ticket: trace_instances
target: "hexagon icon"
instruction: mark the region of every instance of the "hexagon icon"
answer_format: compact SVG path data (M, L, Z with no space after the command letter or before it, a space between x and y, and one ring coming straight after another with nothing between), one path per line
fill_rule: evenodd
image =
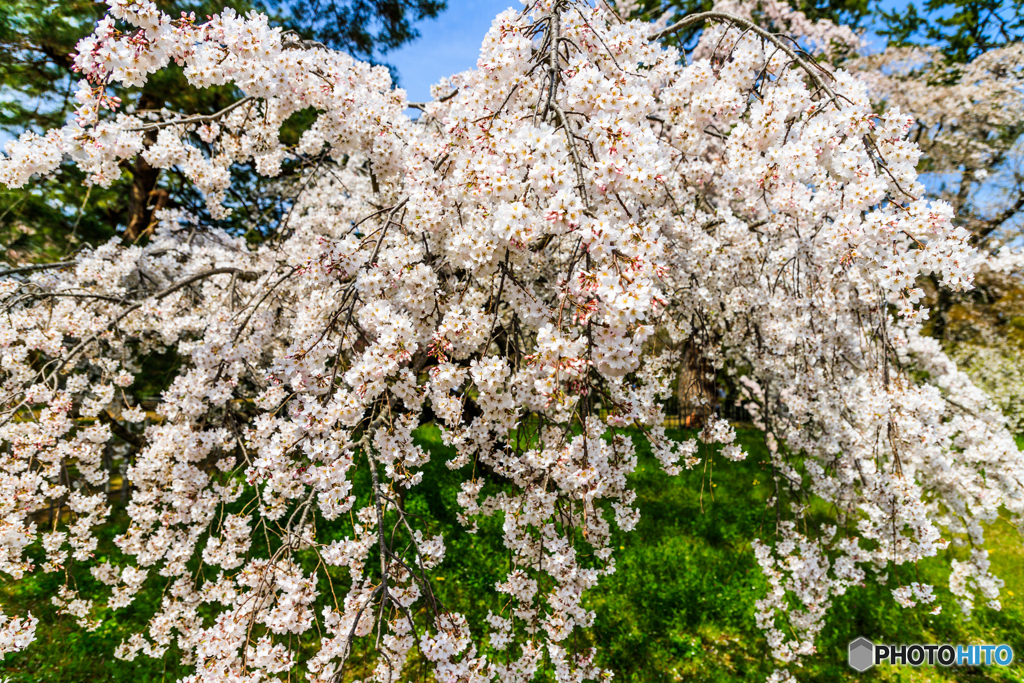
M873 643L865 638L861 637L849 643L849 650L848 661L850 666L859 672L865 671L874 665L874 647Z

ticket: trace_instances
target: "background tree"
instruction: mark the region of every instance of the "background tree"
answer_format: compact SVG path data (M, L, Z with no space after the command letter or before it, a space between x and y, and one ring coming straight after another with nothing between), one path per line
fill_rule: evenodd
M382 56L419 36L414 24L419 21L435 17L446 8L447 0L258 0L280 20L281 25L296 32L303 38L320 42L333 49L341 50L365 61L378 62Z
M716 2L712 0L669 0L663 3L656 0L627 0L614 3L621 16L649 21L656 25L667 26L699 13L714 10L738 13L755 19L767 28L783 32L795 20L806 29L807 25L824 21L835 26L855 31L865 28L876 17L870 6L870 0L800 0L790 3L773 0L758 2ZM706 22L695 22L666 39L671 44L677 45L686 51L694 49ZM842 41L837 46L843 53L849 49L849 45ZM812 38L810 31L804 38Z
M948 64L964 64L989 51L1020 41L1024 27L1024 9L1019 3L1002 0L927 0L920 4L911 0L904 5L890 10L881 7L876 11L880 20L874 31L888 39L890 45L901 47L929 45L938 48Z
M931 315L926 327L929 334L941 340L950 353L1001 406L1016 430L1024 429L1024 388L1019 371L1024 361L1024 285L1020 259L997 256L1006 244L1019 248L1024 237L1024 35L1024 10L1019 3L996 0L931 0L920 5L911 2L904 8L879 11L875 30L889 40L885 51L853 60L850 65L872 83L872 94L882 106L899 106L917 119L912 136L923 152L918 166L930 195L953 205L957 224L970 232L972 244L992 259L978 272L973 290L958 293L938 286L932 277L922 281Z

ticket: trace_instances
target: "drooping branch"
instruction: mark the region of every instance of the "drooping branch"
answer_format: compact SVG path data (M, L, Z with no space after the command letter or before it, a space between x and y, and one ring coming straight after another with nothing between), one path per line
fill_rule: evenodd
M144 300L136 303L124 310L106 323L98 330L82 341L65 356L55 370L52 371L45 381L50 381L74 358L85 348L102 334L133 312L150 302L159 301L187 286L196 282L218 274L229 274L238 273L244 279L254 280L259 277L257 273L233 267L221 267L212 269L199 273L167 287Z
M803 51L792 47L790 43L796 43L790 38L772 33L749 20L726 12L710 11L691 15L662 30L649 35L648 39L653 42L673 34L690 26L707 21L722 21L751 32L775 46L806 72L816 86L823 90L832 101L836 101L836 94L828 84L821 78L822 73L831 78L827 71L811 59L810 61L802 56Z

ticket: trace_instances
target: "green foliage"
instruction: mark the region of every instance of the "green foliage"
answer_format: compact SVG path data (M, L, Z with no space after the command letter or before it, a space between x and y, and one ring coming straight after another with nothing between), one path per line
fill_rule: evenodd
M878 13L880 21L879 34L888 38L890 43L898 45L937 45L950 63L965 63L990 50L1024 38L1024 5L1014 0L924 0L921 13L913 2L889 11L879 6Z
M621 546L617 572L602 582L591 599L598 616L594 631L604 665L616 672L616 680L627 682L764 680L776 667L754 622L754 602L764 595L765 585L751 549L750 538L769 539L775 515L765 512L765 501L771 494L770 471L764 464L767 458L760 432L738 429L739 439L749 456L742 463L716 462L714 468L700 468L668 479L639 439L640 462L634 478L642 519L635 530L616 539ZM819 652L805 663L799 681L872 680L1022 680L1020 668L959 669L882 667L859 676L846 665L847 644L859 636L890 643L1010 643L1016 652L1024 651L1024 608L1019 597L1024 594L1024 551L1019 534L1002 520L991 527L993 570L1006 581L1001 612L979 605L968 622L944 586L951 559L965 559L966 548L953 549L918 566L901 567L896 573L903 584L915 581L934 582L942 612L934 616L921 609L903 609L893 601L890 588L872 581L835 600L818 643Z
M282 25L305 38L319 41L331 48L345 51L360 59L372 62L382 55L418 37L419 33L413 26L414 22L435 17L446 8L447 0L263 0L260 5L265 9L278 12Z
M634 435L640 462L632 479L643 518L632 533L615 532L617 570L590 594L589 605L597 614L591 642L577 642L576 646L598 645L599 662L623 682L763 680L775 668L754 618L754 604L766 588L749 543L752 538L770 539L775 515L764 506L773 489L761 432L739 429L739 440L749 455L742 463L725 462L704 451L705 463L674 478L665 476L642 436ZM1024 553L1018 533L1002 520L991 527L993 570L1007 582L1000 613L979 605L972 620L966 621L943 584L951 560L966 556L966 548L954 548L941 557L897 570L901 582L922 581L936 584L941 615L900 607L892 600L890 588L872 581L836 599L819 640L819 653L807 660L800 680L827 682L837 680L1022 680L1021 668L954 669L882 667L859 676L846 666L846 644L861 635L879 642L1009 643L1017 653L1024 652ZM115 614L95 632L84 631L48 603L63 577L35 573L25 580L0 586L0 605L8 615L30 610L40 618L36 644L0 663L0 676L18 683L126 682L174 681L188 673L174 649L158 661L141 656L130 664L110 656L125 635L143 626L160 602L163 584L153 579L130 607ZM442 607L462 611L478 629L488 611L501 612L502 601L492 588L508 571L508 555L501 543L501 519L486 519L476 535L456 523L456 499L464 473L450 472L443 463L456 453L442 444L437 429L429 425L418 430L419 442L433 454L425 484L415 488L404 499L407 511L435 521L429 532L446 535L446 559L434 575L433 589ZM321 592L346 590L347 571L319 566L314 554L305 550L298 556L306 571L319 570ZM351 534L347 521L317 521L328 542ZM358 646L345 680L356 680L370 673ZM123 515L105 531L97 555L113 552L114 529L125 522ZM429 681L428 668L414 652L408 676ZM78 573L83 597L99 591L100 586L86 573ZM355 490L368 490L369 472L363 467L355 471ZM691 436L675 431L674 438Z
M0 80L3 84L3 94L0 100L0 128L11 133L31 128L38 132L64 124L64 114L74 105L75 82L69 76L73 61L71 56L78 40L89 32L106 9L105 5L89 0L9 0L0 4Z
M787 0L792 7L802 12L813 21L824 19L856 29L863 27L872 14L868 0ZM691 14L702 12L711 11L716 4L714 0L671 0L664 2L657 0L642 0L630 17L656 21L666 12L671 12L670 23L676 22ZM697 23L667 40L687 51L694 49L702 26ZM770 21L755 9L754 17L770 29L783 31L785 27L773 27Z
M0 121L0 131L13 138L27 130L38 132L63 125L67 115L75 105L75 79L71 77L72 53L77 42L103 14L105 6L90 0L11 0L0 4ZM79 212L88 191L84 186L84 175L69 164L58 176L35 183L29 191L0 189L0 242L6 249L9 262L58 260L70 252L82 237L95 241L109 239L126 204L116 191L94 189L91 193L89 210L80 216Z
M30 188L0 191L0 241L7 249L8 262L60 260L86 243L95 245L113 238L135 219L143 230L150 219L147 206L158 202L162 192L171 192L169 206L200 205L194 188L176 188L174 174L159 174L140 161L122 163L122 177L108 188L86 187L84 174L67 162L55 176L34 181ZM0 131L13 138L30 129L38 133L63 126L76 106L77 75L72 71L77 42L91 32L107 6L90 0L17 0L0 5ZM181 68L170 68L151 75L145 87L119 94L127 111L165 108L174 111L211 115L240 97L233 87L197 90L188 85ZM223 8L221 0L177 0L158 3L170 15L194 11L200 18ZM230 3L241 12L254 7L246 0ZM137 230L129 239L139 237Z
M812 20L824 19L856 29L869 29L886 38L892 45L936 45L951 63L965 63L990 50L1024 38L1024 4L1013 0L924 0L921 4L862 0L792 0L788 3ZM642 0L632 17L653 20L670 11L673 23L692 13L710 11L715 4L713 0ZM702 27L695 25L677 34L676 41L685 49L692 49Z
M133 663L113 658L114 649L134 630L143 629L159 606L162 595L161 588L150 581L132 604L114 614L104 609L95 615L105 620L97 630L90 632L76 625L74 618L58 614L49 599L58 594L58 587L63 585L63 575L35 573L22 580L9 582L0 589L0 603L7 614L20 613L29 609L40 621L33 646L16 655L9 655L0 662L0 681L6 676L10 682L59 683L74 681L101 681L113 683L155 683L161 681L174 681L187 675L188 668L178 663L177 651L170 651L161 661L139 656ZM99 532L101 542L96 554L101 563L109 553L117 552L111 540L127 521L122 513L113 523ZM104 587L88 573L79 573L78 586L83 595L94 595Z

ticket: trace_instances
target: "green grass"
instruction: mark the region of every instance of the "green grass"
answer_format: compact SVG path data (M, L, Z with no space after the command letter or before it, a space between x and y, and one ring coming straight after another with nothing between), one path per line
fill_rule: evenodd
M712 476L700 468L668 479L643 444L638 442L641 458L634 480L643 517L634 532L620 535L620 569L594 592L590 600L598 615L594 633L602 648L602 659L621 682L763 680L775 667L754 621L754 601L763 595L765 586L750 545L750 538L769 536L774 519L765 517L764 504L769 495L765 465L766 454L759 432L741 430L738 437L750 455L741 463L716 461ZM862 635L877 642L908 643L1008 643L1024 657L1024 607L1024 551L1020 537L1010 525L1000 521L989 530L993 571L1006 581L1000 613L979 604L968 622L944 586L951 559L967 555L963 549L897 571L903 582L923 581L935 584L943 610L938 616L895 605L889 588L870 581L836 600L818 642L819 652L805 662L798 679L811 681L856 680L1024 680L1024 669L1017 663L1008 668L962 669L880 667L860 676L846 666L847 643Z
M617 571L587 596L597 616L590 638L599 648L599 664L614 672L616 680L630 682L763 680L776 667L754 622L754 603L766 588L753 556L750 539L770 535L775 513L765 513L770 478L760 432L739 429L738 437L750 455L738 464L700 454L709 463L673 478L665 475L640 436L635 438L640 460L633 478L642 518L633 533L615 533ZM1018 662L1009 668L959 669L880 667L859 676L846 666L846 645L859 635L881 642L1009 643L1024 658L1024 550L1020 537L1006 522L990 527L993 571L1006 581L1000 613L979 604L971 620L966 620L944 587L950 561L967 555L963 548L948 551L940 557L898 570L901 582L920 581L936 584L942 613L934 617L925 611L900 609L891 598L890 588L870 582L835 600L819 641L819 652L805 661L801 681L934 681L1024 681L1024 670ZM113 659L112 650L129 631L143 625L159 602L160 585L143 592L137 602L92 634L79 629L66 617L57 617L48 602L61 577L35 575L0 587L0 604L7 615L32 610L41 620L36 642L26 651L0 661L0 679L38 683L109 681L140 683L175 680L189 673L172 650L162 661L140 657L132 664ZM455 497L465 473L447 471L442 462L454 454L441 444L436 428L421 428L417 435L433 456L423 483L407 495L407 509L436 520L447 541L446 560L437 572L437 593L445 606L464 612L478 624L489 609L498 612L502 604L492 587L508 570L508 557L500 541L500 519L484 520L479 534L468 534L455 521ZM326 536L349 534L343 526L317 525ZM356 679L370 672L358 662L351 673ZM419 681L421 662L415 660L408 673ZM83 593L91 588L88 575L82 579Z

